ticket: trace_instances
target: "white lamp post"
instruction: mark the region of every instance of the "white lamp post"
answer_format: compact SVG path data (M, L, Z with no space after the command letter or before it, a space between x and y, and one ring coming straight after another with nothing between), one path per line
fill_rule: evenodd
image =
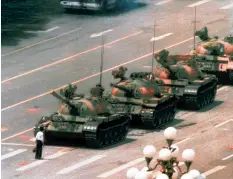
M195 154L194 150L190 149L185 149L182 154L182 157L185 162L187 168L187 172L188 172L193 161L195 156Z
M169 179L169 177L165 174L161 174L157 176L156 179Z
M139 171L137 168L130 168L127 172L127 179L134 179L137 174Z
M204 179L206 178L202 175L201 175L199 171L195 170L191 170L189 171L191 165L195 157L195 153L193 149L188 149L184 150L182 154L182 158L186 165L187 170L186 172L182 172L180 167L179 166L179 162L177 158L179 154L179 147L175 145L172 145L172 144L176 137L177 133L176 129L173 127L169 127L164 131L164 135L166 139L168 146L164 147L160 150L158 155L157 164L152 168L149 166L156 153L156 148L152 145L147 145L143 150L143 154L146 160L147 166L148 167L144 167L140 172L138 169L134 168L129 169L127 173L127 178L130 179L178 179L179 176L183 174L184 175L180 178L183 179ZM155 169L159 166L163 167L162 168L161 172Z
M177 134L177 130L173 127L169 127L164 131L164 135L167 141L169 147L169 149L175 139Z
M149 167L149 165L154 156L155 156L156 152L156 148L152 145L147 145L143 150L143 154L145 158L147 165L148 169Z

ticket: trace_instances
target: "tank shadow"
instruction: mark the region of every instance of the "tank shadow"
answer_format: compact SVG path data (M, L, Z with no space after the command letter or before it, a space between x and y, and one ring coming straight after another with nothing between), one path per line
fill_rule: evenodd
M189 109L180 107L179 110L185 111L190 112L188 111L193 112L206 112L213 109L218 106L222 104L223 103L225 102L223 101L216 101L216 99L213 103L208 106L204 107L203 109L197 110Z
M112 10L108 10L104 12L93 11L87 10L71 10L68 12L66 13L71 14L72 14L92 16L115 16L129 12L137 9L142 8L146 6L147 6L147 4L142 2L132 2L134 1L130 2L127 6L125 6L121 9Z
M206 112L215 108L220 105L224 103L224 101L219 101L217 100L215 101L210 105L196 112Z
M57 139L53 141L48 144L45 145L47 146L60 147L64 147L77 148L91 150L106 150L123 145L130 143L134 141L135 141L135 139L129 138L127 137L125 140L115 144L108 146L97 149L93 148L88 148L86 145L84 140L78 140L80 141L75 140L77 141L70 139Z
M130 128L131 126L131 130L138 129L145 130L145 132L141 134L134 134L134 136L138 136L143 135L147 133L154 132L158 132L167 128L167 127L174 126L183 122L185 120L181 119L174 119L172 122L168 123L165 124L160 126L156 129L149 129L145 127L142 123L143 122L137 122L131 123Z

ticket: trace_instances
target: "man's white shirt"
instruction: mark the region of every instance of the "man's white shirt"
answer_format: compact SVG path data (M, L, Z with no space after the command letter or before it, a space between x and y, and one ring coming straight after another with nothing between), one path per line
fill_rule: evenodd
M36 135L36 140L40 140L40 141L44 142L44 136L43 132L39 131Z

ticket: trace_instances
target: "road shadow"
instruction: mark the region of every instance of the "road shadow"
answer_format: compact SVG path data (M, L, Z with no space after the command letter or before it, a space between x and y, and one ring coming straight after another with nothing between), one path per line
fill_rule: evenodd
M136 122L132 123L130 127L131 127L130 131L128 136L144 136L142 135L147 134L153 132L160 132L162 130L166 129L167 127L176 126L176 125L181 123L185 120L181 119L174 119L172 122L164 124L165 125L162 125L155 129L149 129L145 127L142 123L138 122ZM132 132L135 130L142 130L139 132L135 132L137 133Z
M215 108L220 105L224 103L224 101L221 101L215 100L212 104L196 112L206 112Z
M5 0L6 1L2 1L1 8L1 37L2 46L14 46L18 44L21 39L26 39L31 38L38 35L27 31L42 31L46 30L46 25L49 20L49 18L53 15L59 14L62 10L58 1L52 0L51 1L41 0L14 0L9 1Z
M206 112L215 108L225 102L223 101L219 101L215 100L211 105L207 106L200 110L186 109L188 108L183 107L179 107L180 110L188 112Z
M46 146L61 147L67 147L83 149L90 150L98 150L98 151L102 150L106 150L110 149L123 145L130 143L135 141L136 140L128 137L126 139L122 141L109 146L103 147L98 149L92 148L88 148L86 145L85 140L80 140L64 139L59 139L57 138L53 141L48 144L46 144Z
M133 1L129 3L125 6L120 9L112 10L108 10L104 12L93 11L87 10L71 10L68 12L65 13L71 14L84 15L89 16L93 16L104 17L108 16L108 17L121 15L129 12L135 10L146 7L147 5L147 4L143 2L139 2Z

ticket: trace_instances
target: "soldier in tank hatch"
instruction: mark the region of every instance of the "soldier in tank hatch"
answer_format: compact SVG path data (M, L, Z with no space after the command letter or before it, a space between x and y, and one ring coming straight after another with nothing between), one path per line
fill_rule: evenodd
M90 92L92 97L102 97L104 90L104 89L101 84L97 84L96 87L91 88Z

